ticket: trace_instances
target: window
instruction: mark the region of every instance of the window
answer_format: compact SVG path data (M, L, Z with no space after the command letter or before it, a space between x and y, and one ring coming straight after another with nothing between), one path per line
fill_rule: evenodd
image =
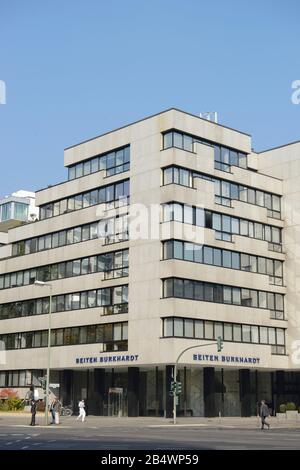
M221 266L222 264L222 253L221 249L214 249L213 252L213 264L216 266Z
M184 283L184 298L188 299L192 299L194 298L193 285L193 281L187 280L185 280Z
M250 342L251 340L251 330L249 325L242 325L242 341L245 342Z
M8 203L2 204L2 206L0 206L1 210L1 220L4 221L8 220L12 218L12 203L10 202Z
M264 193L261 191L257 190L256 193L256 204L259 206L264 207Z
M220 231L222 230L221 219L221 215L219 214L213 214L213 222L212 226L215 230Z
M232 303L235 305L241 305L241 292L240 288L237 288L233 287L232 290Z
M203 321L199 320L195 320L194 328L195 330L195 338L204 338L204 326Z
M71 180L75 179L76 175L76 167L74 166L70 167L68 169L68 179Z
M184 205L184 223L191 224L193 224L193 207L186 205Z
M174 318L174 336L182 337L183 335L183 319L179 318Z
M76 178L78 178L82 176L83 176L83 163L80 163L76 165Z
M173 168L171 167L164 169L164 182L163 180L164 185L167 185L173 183Z
M193 261L193 244L191 243L185 242L184 245L184 259L188 261Z
M187 337L193 338L194 336L194 324L193 320L189 319L186 319L184 322L184 336Z
M205 246L204 249L204 263L207 264L213 264L213 249L210 247Z
M81 261L79 260L74 260L73 263L72 275L75 276L80 275L81 273Z
M164 330L163 335L164 337L173 336L173 318L167 318L165 319L164 320L164 324L163 322Z
M204 300L209 302L213 302L214 300L214 288L212 284L205 283L204 286Z
M235 252L232 252L232 268L237 269L241 269L240 262L240 254Z
M181 222L183 221L183 209L182 205L175 203L173 205L173 211L174 215L173 216L173 220Z
M212 224L213 220L213 214L209 211L205 211L205 227L208 228L213 228Z
M209 321L205 321L204 324L204 331L205 339L214 339L213 324L213 322Z
M164 282L163 287L164 285L164 296L165 298L174 296L173 295L173 279L166 279Z
M173 257L173 247L176 242L169 241L165 241L163 247L163 259L172 259Z
M233 324L233 338L235 342L241 342L242 340L242 336L241 325Z
M223 264L224 268L230 268L232 267L231 258L231 252L227 250L223 250Z
M183 281L180 279L176 279L175 277L174 282L174 297L183 297Z
M241 219L240 222L240 235L244 236L248 236L249 234L249 232L248 221L244 220Z
M231 287L225 286L224 285L223 292L223 300L225 304L231 304L232 302L232 297L231 295L232 291Z

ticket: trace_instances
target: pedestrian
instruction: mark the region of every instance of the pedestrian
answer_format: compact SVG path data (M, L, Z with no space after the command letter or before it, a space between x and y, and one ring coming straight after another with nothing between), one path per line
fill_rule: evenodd
M51 423L49 424L55 424L55 411L54 407L56 398L54 398L51 403L49 408L51 415Z
M81 401L80 400L78 404L79 412L79 416L77 417L77 421L81 419L83 423L85 420L86 413L85 410L85 403L83 399Z
M30 425L33 426L37 425L36 424L35 420L37 408L37 403L36 401L32 399L31 402L31 421Z
M261 425L261 429L264 429L265 424L268 428L269 430L270 426L270 425L267 421L266 423L266 419L270 414L269 409L264 399L263 401L262 399L260 409Z
M61 402L60 402L57 397L55 400L54 407L54 411L55 421L54 419L55 424L60 424L59 420L61 409Z

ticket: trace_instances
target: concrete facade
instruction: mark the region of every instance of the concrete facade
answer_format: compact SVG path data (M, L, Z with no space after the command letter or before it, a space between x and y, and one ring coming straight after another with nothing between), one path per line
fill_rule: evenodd
M1 313L0 334L6 358L0 366L1 387L14 386L22 395L28 388L29 378L38 385L38 377L44 375L47 363L47 349L43 338L40 347L34 347L34 339L25 334L33 331L47 334L48 313L34 314L17 313L15 303L48 298L49 288L32 284L46 266L73 261L74 275L57 277L61 266L50 268L49 280L53 297L72 294L70 306L51 314L51 330L65 329L61 334L66 345L57 345L59 331L51 349L51 382L60 383L59 395L66 404L86 397L90 412L97 414L158 415L171 416L170 384L172 380L172 366L181 350L190 346L201 346L185 353L180 362L179 373L183 388L178 407L179 414L214 417L220 413L228 416L249 415L255 413L258 400L265 398L276 407L287 399L297 401L300 391L298 387L297 339L300 322L298 315L298 242L299 228L298 203L300 160L300 143L258 154L251 151L251 136L175 109L172 109L66 149L64 161L73 179L36 192L36 203L42 214L40 221L11 229L8 236L12 255L0 261L0 308L9 304L14 314ZM70 235L62 232L125 214L129 212L129 239L108 243L100 236L68 244L53 241L59 231L63 240ZM83 271L83 259L129 249L129 270L112 276L100 270ZM80 293L80 306L85 292L128 285L128 301L105 306L85 304L85 308L79 308L74 293ZM87 192L120 183L130 181L130 204L118 203L116 195L104 203L91 205L94 196ZM162 206L174 202L180 204L185 218L192 208L193 222L166 219ZM194 244L192 248L185 243L186 259L166 255L164 242L173 240ZM221 255L222 263L206 261L203 249L201 262L188 260L192 249L199 249L199 245L224 251L213 251L214 260ZM102 325L94 341L78 343L83 335L93 334L67 328ZM238 254L241 263L243 256L251 256L252 267L240 264L233 269L227 266L224 258ZM92 157L106 158L105 168L92 172ZM247 225L250 236L237 234L233 224ZM209 223L210 216L215 224L220 214L234 219L222 219L222 231ZM223 350L218 353L213 343L220 334L224 340ZM118 158L123 159L128 145L130 149L130 164L117 164ZM193 300L188 292L202 288L204 297ZM114 171L108 172L112 151L122 152L115 156ZM206 223L196 225L197 208L201 209ZM224 146L224 159L219 163L215 146ZM221 196L215 192L218 185L226 192L229 182L236 185ZM294 372L291 388L286 386L286 372ZM189 183L177 184L178 168ZM165 168L173 168L168 173L175 179L166 184ZM48 234L52 234L51 247L43 248ZM283 276L268 270L278 262L275 269L279 272L283 265ZM173 295L166 295L171 281ZM284 296L284 312L278 307ZM111 341L106 340L109 330L113 331ZM20 333L20 338L8 337L12 333ZM243 190L251 203L243 201ZM277 211L277 200L281 201L281 211ZM80 260L80 273L74 260ZM223 227L229 222L231 233ZM165 145L171 134L172 144ZM232 159L227 163L226 151ZM180 149L180 134L184 142ZM283 240L276 241L279 232ZM266 206L273 200L271 209Z

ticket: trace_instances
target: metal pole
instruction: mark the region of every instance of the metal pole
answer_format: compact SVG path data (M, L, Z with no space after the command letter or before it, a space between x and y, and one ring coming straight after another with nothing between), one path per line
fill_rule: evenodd
M50 374L50 370L51 348L51 323L52 301L52 285L49 285L50 289L49 302L48 326L48 336L47 357L47 362L46 383L46 387L45 408L45 425L48 426L48 416L49 396L49 392Z
M179 354L176 360L174 365L173 380L176 384L177 382L177 372L178 364L179 360L183 354L187 351L191 349L207 346L219 344L216 342L212 342L214 343L209 343L205 344L197 345L192 346L185 349ZM176 414L176 396L177 398L176 391L176 386L174 387L173 404L173 423L175 426L177 417Z
M173 396L173 423L175 426L176 422L176 402L176 397L177 399L176 390L176 386L174 387ZM176 384L177 375L177 371L178 357L175 363L173 373L174 375L173 380Z

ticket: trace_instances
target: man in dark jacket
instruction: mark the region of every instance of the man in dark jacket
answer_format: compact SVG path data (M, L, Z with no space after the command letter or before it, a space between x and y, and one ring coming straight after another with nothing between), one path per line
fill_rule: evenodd
M35 422L36 413L37 409L37 402L35 400L31 400L31 421L30 425L33 426L35 426L36 423Z
M261 425L261 429L264 429L265 424L268 428L268 429L270 428L270 424L266 422L266 418L268 417L270 413L269 414L269 409L266 403L265 404L265 400L262 400L261 403L260 409Z

